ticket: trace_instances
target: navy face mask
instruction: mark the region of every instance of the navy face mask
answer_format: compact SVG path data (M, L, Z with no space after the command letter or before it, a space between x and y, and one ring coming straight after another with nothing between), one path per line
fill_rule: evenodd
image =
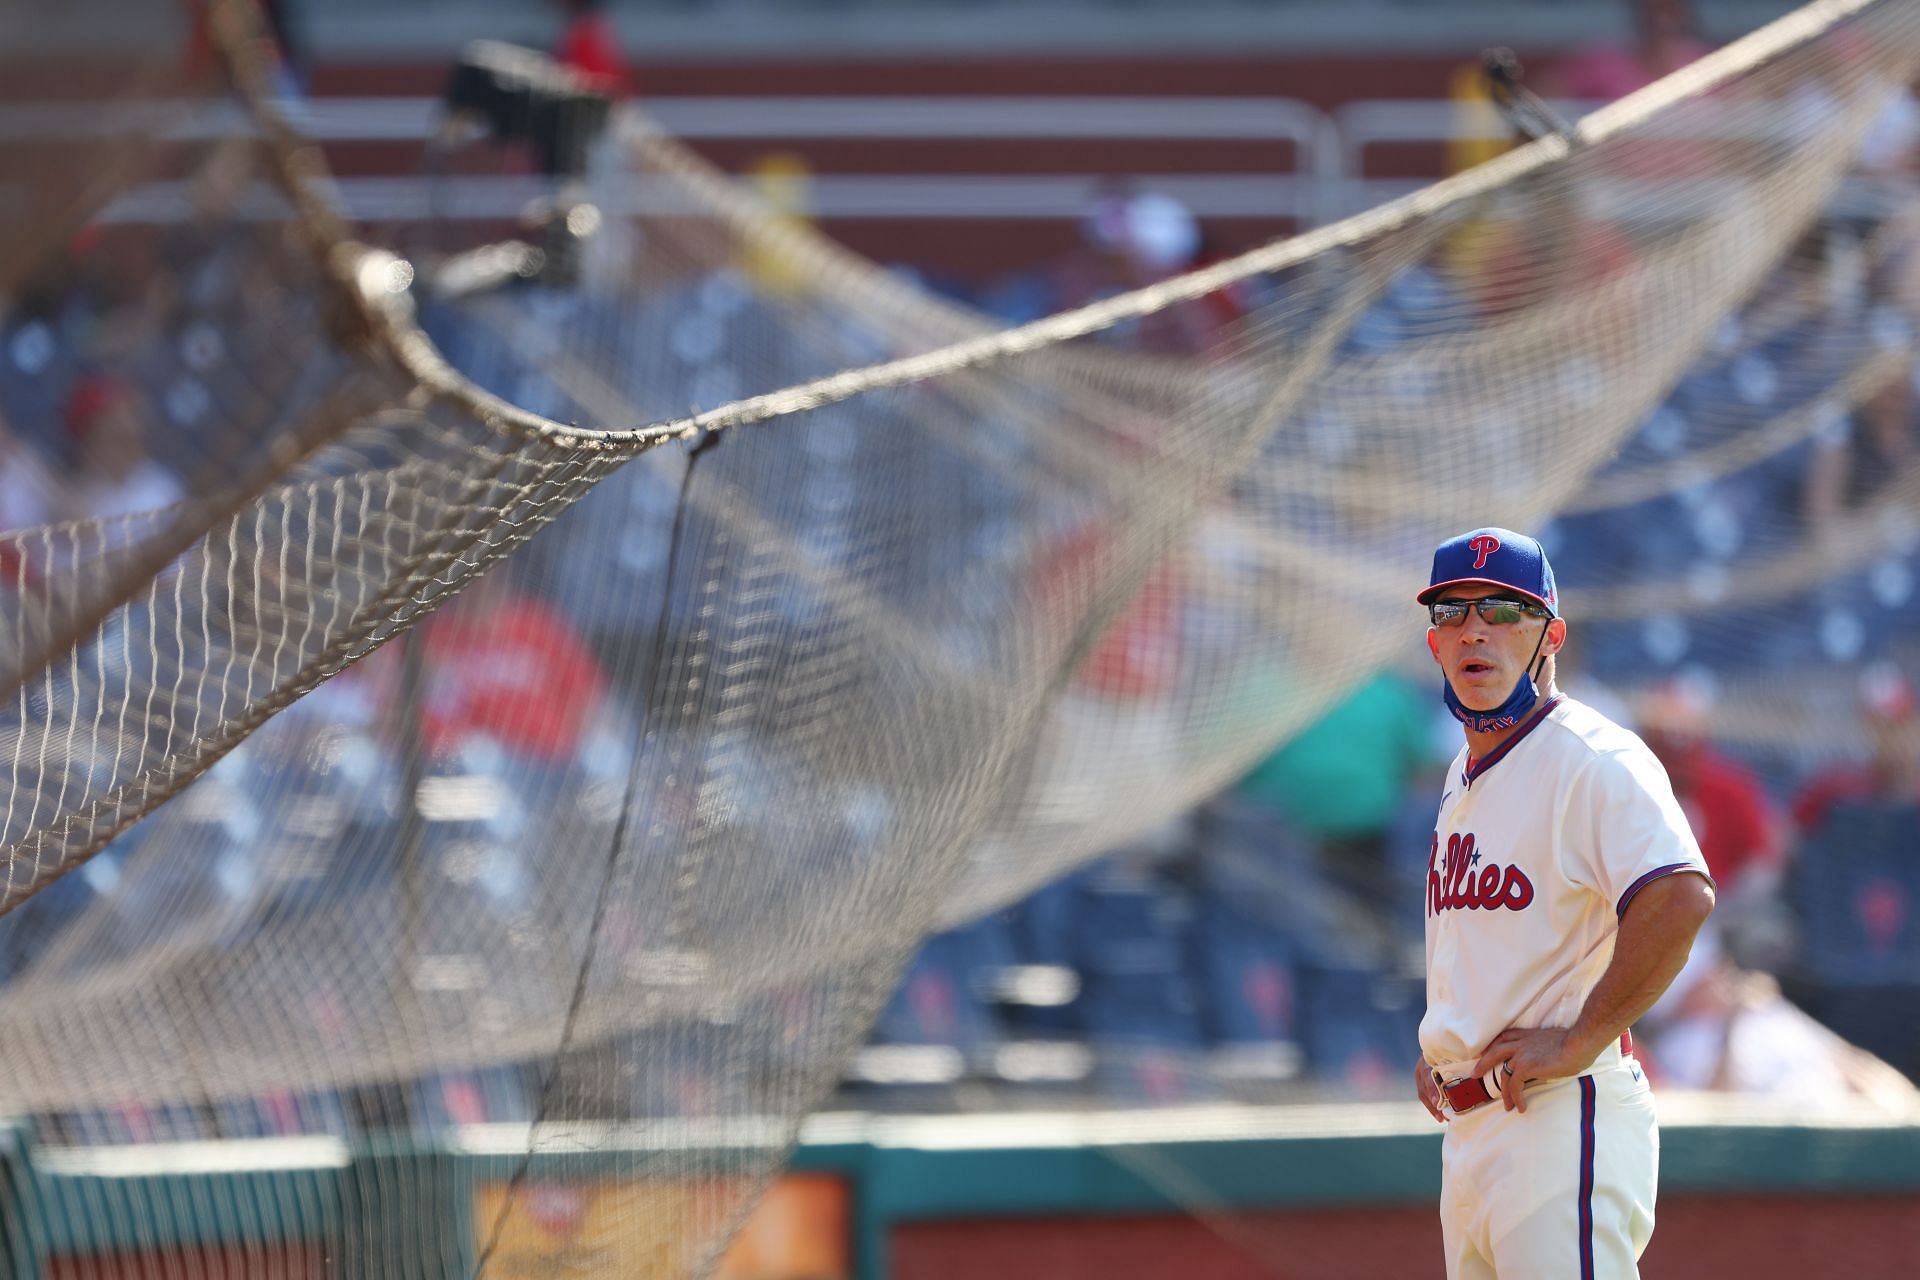
M1443 701L1450 712L1472 732L1492 732L1518 725L1534 707L1538 699L1538 691L1535 682L1535 665L1539 660L1539 650L1543 646L1546 630L1544 626L1539 641L1522 677L1510 695L1501 705L1489 711L1477 711L1467 708L1459 699L1443 674Z

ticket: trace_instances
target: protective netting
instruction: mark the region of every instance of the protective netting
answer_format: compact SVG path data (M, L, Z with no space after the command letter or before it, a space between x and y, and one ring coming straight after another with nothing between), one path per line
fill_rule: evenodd
M1915 474L1902 469L1804 520L1725 510L1728 478L1790 484L1833 421L1910 378L1914 325L1912 214L1897 190L1850 182L1859 143L1920 64L1920 3L1817 4L1581 124L1377 212L1026 329L1004 332L832 247L629 112L616 112L583 176L558 181L544 244L450 257L454 245L388 242L412 261L362 247L270 93L271 70L242 5L215 4L209 44L237 68L245 113L193 77L119 75L69 113L85 145L5 151L39 237L9 242L10 350L45 354L5 406L16 434L79 458L57 516L4 535L0 738L9 746L1 880L0 1109L44 1116L56 1142L370 1131L501 1120L471 1145L494 1175L455 1226L417 1221L407 1205L444 1191L432 1167L374 1160L358 1178L300 1189L343 1274L522 1274L528 1172L620 1179L619 1239L576 1241L539 1264L665 1275L708 1268L808 1114L828 1093L922 938L1013 899L1215 791L1413 641L1409 598L1435 540L1474 522L1554 527L1570 614L1594 619L1589 662L1622 675L1711 650L1734 672L1845 648L1841 637L1754 626L1755 609L1862 574L1887 610L1907 604L1884 565L1913 551ZM105 1194L78 1216L163 1241L174 1211ZM75 296L134 286L120 335L75 320ZM175 478L134 483L143 447Z

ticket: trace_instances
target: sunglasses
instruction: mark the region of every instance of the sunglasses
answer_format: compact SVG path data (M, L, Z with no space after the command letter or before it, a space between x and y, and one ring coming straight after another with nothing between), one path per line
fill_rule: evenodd
M1464 623L1469 610L1476 610L1483 621L1491 625L1509 625L1519 622L1523 616L1550 617L1546 609L1534 603L1499 597L1487 597L1473 600L1445 600L1432 602L1428 607L1432 625L1441 628L1458 626Z

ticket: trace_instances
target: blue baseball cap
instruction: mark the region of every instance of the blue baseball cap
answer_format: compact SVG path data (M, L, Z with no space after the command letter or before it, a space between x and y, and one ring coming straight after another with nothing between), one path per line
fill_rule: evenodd
M1434 554L1429 586L1417 596L1419 604L1429 604L1446 588L1463 585L1487 585L1509 588L1542 604L1554 618L1560 616L1554 575L1542 545L1533 538L1504 528L1486 527L1443 541Z

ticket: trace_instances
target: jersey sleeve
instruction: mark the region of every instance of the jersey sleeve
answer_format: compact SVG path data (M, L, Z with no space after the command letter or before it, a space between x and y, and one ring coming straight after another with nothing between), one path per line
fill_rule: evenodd
M1586 766L1571 793L1565 833L1570 845L1567 859L1570 878L1602 895L1622 917L1636 894L1648 884L1669 874L1696 873L1712 881L1706 862L1663 768L1650 752L1623 750L1599 754Z

